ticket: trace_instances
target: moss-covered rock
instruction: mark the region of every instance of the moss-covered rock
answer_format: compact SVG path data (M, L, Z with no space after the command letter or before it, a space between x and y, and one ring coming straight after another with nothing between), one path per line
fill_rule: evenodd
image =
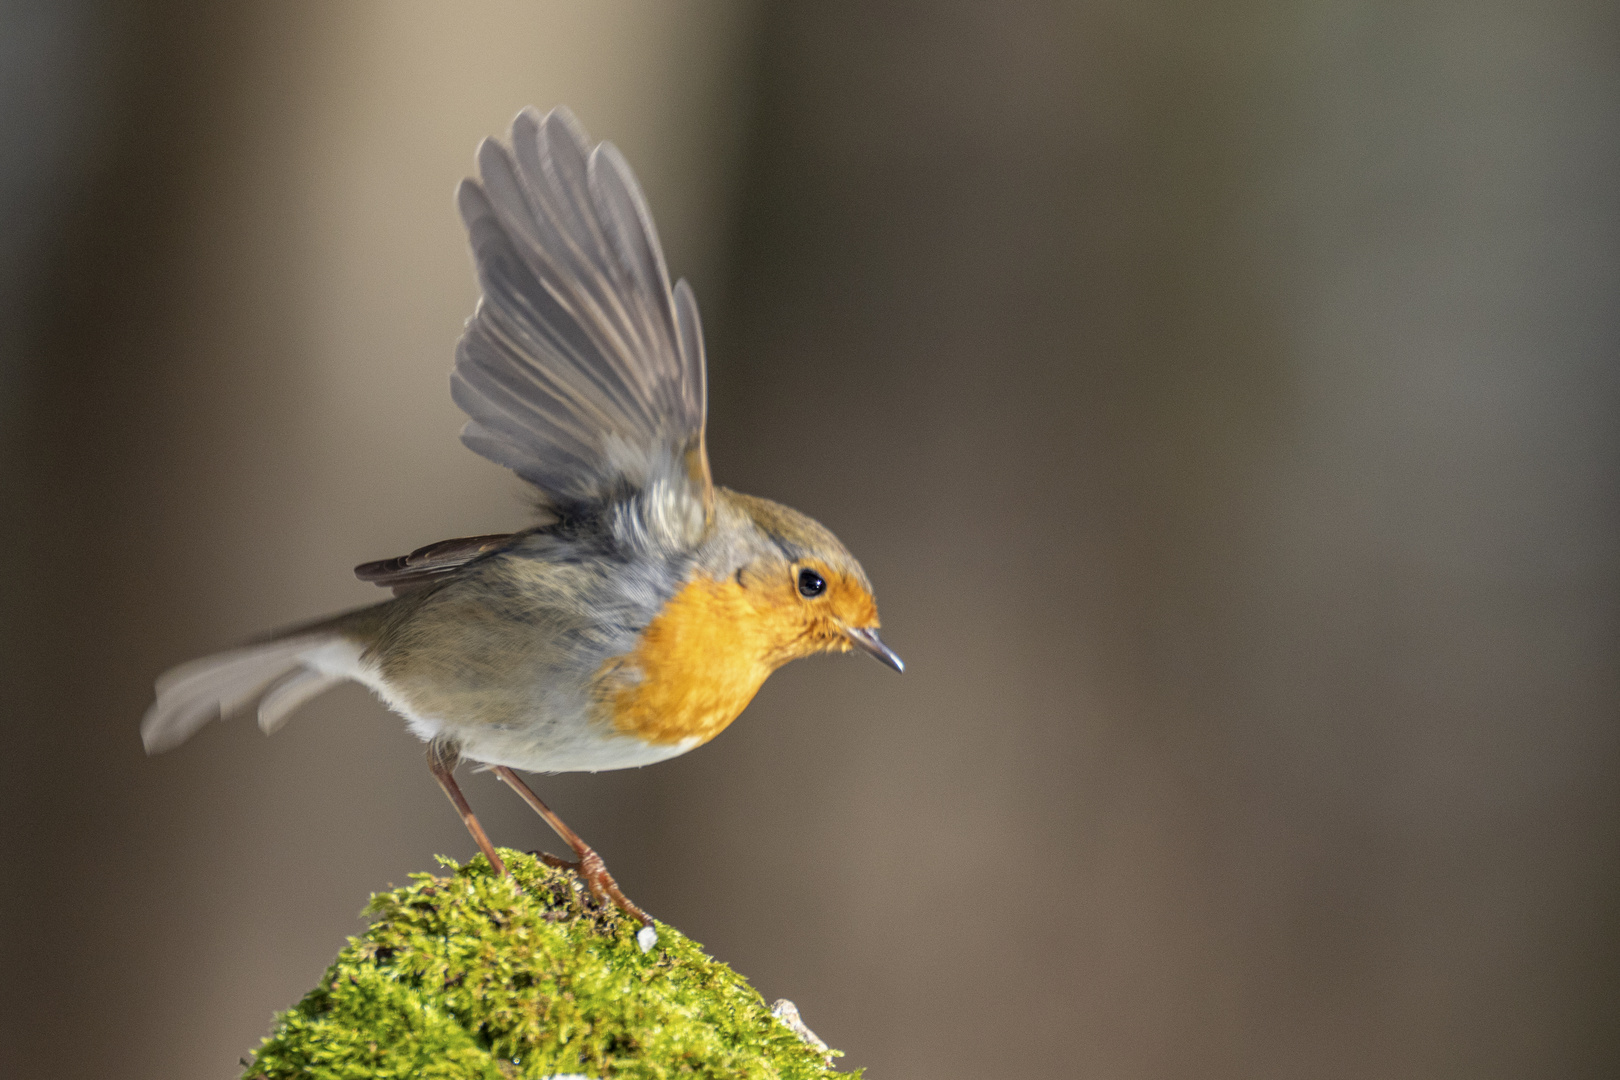
M449 876L417 875L412 885L374 896L366 911L376 920L366 934L351 939L316 988L277 1021L244 1074L246 1078L320 1080L399 1078L510 1080L572 1073L605 1078L806 1078L839 1076L773 1012L743 979L672 928L659 924L657 944L645 953L637 944L635 922L583 900L572 874L548 868L526 854L503 850L512 878L496 878L481 855L463 867L446 860Z

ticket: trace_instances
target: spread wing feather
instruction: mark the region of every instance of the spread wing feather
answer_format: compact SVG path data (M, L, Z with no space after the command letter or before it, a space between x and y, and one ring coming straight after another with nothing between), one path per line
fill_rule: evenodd
M487 139L477 154L481 180L464 180L458 194L484 295L458 346L451 394L470 419L461 436L468 448L518 473L558 506L605 501L662 481L675 481L679 498L696 499L706 509L713 499L703 447L706 393L701 329L692 292L683 281L671 289L657 234L633 174L616 148L606 142L590 150L584 131L565 109L542 116L528 108L513 121L510 149Z

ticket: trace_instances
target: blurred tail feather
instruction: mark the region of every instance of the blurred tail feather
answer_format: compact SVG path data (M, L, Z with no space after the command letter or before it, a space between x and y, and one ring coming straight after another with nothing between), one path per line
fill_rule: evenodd
M158 754L181 744L210 721L238 712L257 701L260 727L268 734L279 728L290 713L300 705L351 676L359 657L359 646L337 634L330 632L273 640L197 659L171 669L156 680L156 700L146 713L140 729L147 753Z

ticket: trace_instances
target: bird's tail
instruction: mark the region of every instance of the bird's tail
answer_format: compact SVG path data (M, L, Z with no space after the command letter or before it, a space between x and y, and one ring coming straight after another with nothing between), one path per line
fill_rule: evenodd
M315 629L197 659L170 669L156 680L156 700L146 712L140 729L147 753L156 754L179 745L212 720L230 715L257 702L258 724L267 735L276 731L296 707L337 684L361 674L361 644L333 629Z

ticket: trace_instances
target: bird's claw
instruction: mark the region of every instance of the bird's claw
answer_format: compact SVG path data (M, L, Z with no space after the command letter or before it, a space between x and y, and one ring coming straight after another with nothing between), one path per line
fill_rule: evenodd
M543 851L536 850L529 853L547 866L572 872L577 874L580 870L580 863L576 861L570 861Z
M625 896L606 867L603 859L592 849L586 848L578 861L570 861L543 851L530 852L547 866L571 872L583 882L593 901L602 909L611 904L647 927L653 927L653 919Z
M578 873L585 882L593 898L601 906L606 907L610 901L626 914L640 921L644 926L649 927L653 924L652 918L626 897L606 867L604 862L594 850L587 849L581 856Z

